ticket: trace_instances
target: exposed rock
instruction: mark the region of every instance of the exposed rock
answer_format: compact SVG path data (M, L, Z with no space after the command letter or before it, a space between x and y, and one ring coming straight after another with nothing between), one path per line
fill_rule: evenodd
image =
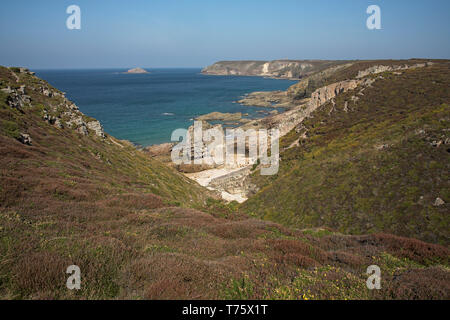
M106 137L105 136L103 129L99 121L95 120L96 121L91 121L86 124L87 128L90 130L94 131L96 135L102 138Z
M134 69L130 69L126 72L124 73L133 74L141 74L150 73L144 69L140 68L132 68Z
M70 109L75 110L79 110L78 106L74 105L76 104L71 104L69 107Z
M25 93L25 89L26 87L25 85L21 85L19 89L17 89L17 92L22 95L26 94Z
M245 194L247 189L245 177L250 173L251 167L245 167L243 168L238 168L228 169L224 168L216 169L211 169L194 173L187 173L186 176L196 181L201 185L206 187L211 190L215 190L219 192L224 200L243 202L247 199Z
M395 74L402 74L397 71L400 70L406 70L411 69L420 68L434 64L432 62L428 62L424 63L420 63L412 65L406 65L408 64L396 66L376 65L365 70L359 71L357 76L355 77L359 79L360 79L372 74L379 74L377 73L396 71Z
M35 73L30 71L30 70L26 68L20 67L21 68L17 68L19 69L19 73L25 73L30 75L34 75Z
M62 122L59 118L56 118L54 121L54 125L59 128L62 129L64 128L64 126Z
M209 187L221 192L225 192L234 195L239 195L245 202L246 198L246 193L244 184L246 175L247 177L250 173L250 167L246 167L241 169L233 171L227 174L211 179L208 185Z
M351 99L352 102L356 103L360 98L355 96L352 96Z
M228 113L216 112L213 112L197 117L196 120L201 121L213 120L232 121L237 121L241 119L242 117L242 113L238 112L239 113Z
M253 76L259 76L290 79L298 79L304 76L342 62L337 61L315 60L274 60L272 61L221 61L214 64L203 69L201 73L213 75L230 75Z
M25 93L25 86L22 86L18 89L12 89L9 87L3 89L2 91L8 94L9 94L6 99L7 104L11 107L20 110L26 106L29 106L31 102L31 98L27 95L23 94Z
M65 96L65 94L50 86L46 82L35 77L34 73L25 68L9 68L9 70L19 84L10 84L6 85L0 89L2 92L7 94L5 101L9 107L17 109L23 113L25 113L24 107L34 108L41 113L42 119L51 125L61 129L70 128L75 130L82 135L88 135L90 130L98 136L104 138L105 136L103 129L99 121L86 117L73 102L69 101ZM39 105L34 105L31 98L27 93L32 94L33 98L37 94L42 96L39 100ZM24 133L19 140L27 144L31 144L31 138ZM18 74L25 74L19 78ZM23 80L28 81L20 83ZM28 79L31 75L32 79Z
M85 124L83 123L81 126L76 129L78 133L80 133L82 135L86 136L88 135L88 131Z
M383 144L375 146L375 149L379 151L389 148L391 146L388 144Z
M431 142L431 145L434 147L440 147L438 146L442 145L443 141L441 140L435 140Z
M363 82L356 80L348 80L346 81L338 82L318 89L313 92L311 96L311 99L308 105L314 108L324 104L329 101L335 97L339 94L354 89Z
M32 140L30 135L25 133L20 133L20 135L18 139L21 143L28 145L32 145Z
M5 88L0 89L0 91L5 92L3 93L9 94L13 92L13 88L12 90L10 86L8 86Z
M151 156L155 156L166 155L170 154L175 143L163 143L165 144L154 145L144 148L144 151L148 153Z
M345 100L344 105L343 111L347 113L349 109L348 108L348 101L346 101Z
M237 102L243 105L249 106L264 107L281 107L286 108L293 107L291 99L287 95L285 91L271 91L267 92L255 92L248 94L242 99Z
M238 121L243 124L253 121L250 119L246 118L242 118Z
M346 81L338 82L318 89L313 92L310 99L303 99L301 104L283 113L275 115L266 118L255 120L245 125L241 128L246 129L251 127L264 128L278 128L280 131L280 135L283 136L293 129L314 111L319 107L335 98L339 94L356 88L360 85L368 85L372 83L371 81L361 80L348 80Z
M81 115L75 114L68 112L70 113L65 113L65 115L70 117L70 118L67 122L67 123L69 127L71 126L75 127L84 126L86 127L86 125Z
M46 96L49 97L53 97L53 93L49 88L43 87L41 89L41 93Z
M438 197L438 199L437 197L433 205L437 207L440 206L444 205L445 203L443 199L442 201L442 199Z
M322 71L313 74L300 80L297 84L295 84L288 88L287 95L291 98L296 100L303 99L310 95L318 87L324 78L331 75L339 70L349 67L353 65L353 63L347 63L339 65L330 67Z

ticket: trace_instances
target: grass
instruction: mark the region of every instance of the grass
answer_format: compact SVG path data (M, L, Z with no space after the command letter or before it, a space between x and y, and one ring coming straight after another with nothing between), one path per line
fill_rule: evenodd
M356 103L350 102L359 89L337 96L335 108L329 102L317 110L312 117L303 122L305 128L298 132L294 130L281 140L281 149L288 146L307 130L308 139L301 139L299 147L287 149L280 155L282 160L278 174L271 177L261 177L257 171L250 178L261 190L240 207L245 211L265 219L301 228L328 227L340 233L362 234L382 231L404 236L411 236L430 242L449 244L449 219L447 204L439 207L433 205L437 197L449 202L449 147L444 142L449 140L450 112L450 98L448 88L450 84L450 70L447 62L424 68L407 71L399 75L386 73L361 95ZM334 74L335 79L343 79L350 73L347 69L343 74ZM433 146L433 141L442 141L439 147ZM347 102L351 111L343 111ZM358 73L356 68L350 74Z
M363 235L345 235L330 229L299 229L260 219L243 212L237 203L228 204L216 199L206 190L160 162L154 160L127 143L108 136L104 139L91 136L81 136L70 128L58 129L43 120L39 110L44 106L56 106L63 102L60 97L46 98L30 88L51 87L43 81L28 74L18 73L19 84L8 68L0 68L1 86L18 86L24 83L32 98L32 106L21 114L0 102L0 120L17 119L18 127L30 134L33 140L33 146L24 145L2 130L0 137L0 298L5 299L329 299L347 299L448 298L448 249L443 246L385 234ZM378 262L386 274L381 292L373 293L365 288L365 267ZM77 264L81 270L81 290L70 291L65 287L67 266ZM316 158L322 157L321 152L315 150ZM410 168L410 177L418 174ZM440 168L437 160L431 167Z

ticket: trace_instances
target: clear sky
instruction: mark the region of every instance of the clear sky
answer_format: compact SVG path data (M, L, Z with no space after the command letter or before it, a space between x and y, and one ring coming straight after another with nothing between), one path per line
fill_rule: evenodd
M450 58L450 0L444 0L287 0L68 0L3 0L0 5L0 65L25 66L34 69L43 68L172 67L202 67L219 60L235 60L250 59L265 60L285 58L294 59L369 59L422 57L427 58ZM66 8L73 3L81 7L81 30L70 30L66 28ZM368 30L366 26L367 15L366 10L370 4L380 5L382 30Z

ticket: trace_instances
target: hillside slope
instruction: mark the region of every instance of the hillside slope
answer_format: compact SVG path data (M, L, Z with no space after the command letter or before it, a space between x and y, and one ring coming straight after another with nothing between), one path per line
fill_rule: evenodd
M448 61L434 61L432 65L423 65L423 61L376 61L372 62L359 62L322 77L312 77L312 88L304 91L307 86L303 86L301 98L309 92L322 104L315 112L282 139L280 156L282 160L279 173L275 176L265 178L256 173L249 179L261 190L243 205L244 210L256 216L297 227L329 227L340 232L356 234L382 231L438 243L449 244L450 200L449 176L450 168L450 66ZM341 81L357 81L366 78L365 85L359 84L355 89L335 94L332 84ZM290 92L300 92L298 84L290 88ZM419 64L418 68L404 69ZM331 86L314 91L323 86Z
M450 293L449 251L446 247L384 234L349 236L323 229L300 230L253 218L215 199L208 191L157 161L152 160L131 145L105 134L97 121L84 115L57 90L25 69L0 67L0 298L7 299L263 299L449 299ZM382 291L366 289L366 267L372 264L378 264L383 271ZM72 291L66 288L66 268L73 263L81 268L81 289Z

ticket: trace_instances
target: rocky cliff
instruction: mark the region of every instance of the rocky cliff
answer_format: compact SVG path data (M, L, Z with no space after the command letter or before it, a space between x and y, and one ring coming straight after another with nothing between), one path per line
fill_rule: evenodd
M289 79L299 79L307 75L344 62L338 61L314 60L274 60L272 61L221 61L214 64L203 69L201 73L212 75L227 75L250 76L258 76Z

